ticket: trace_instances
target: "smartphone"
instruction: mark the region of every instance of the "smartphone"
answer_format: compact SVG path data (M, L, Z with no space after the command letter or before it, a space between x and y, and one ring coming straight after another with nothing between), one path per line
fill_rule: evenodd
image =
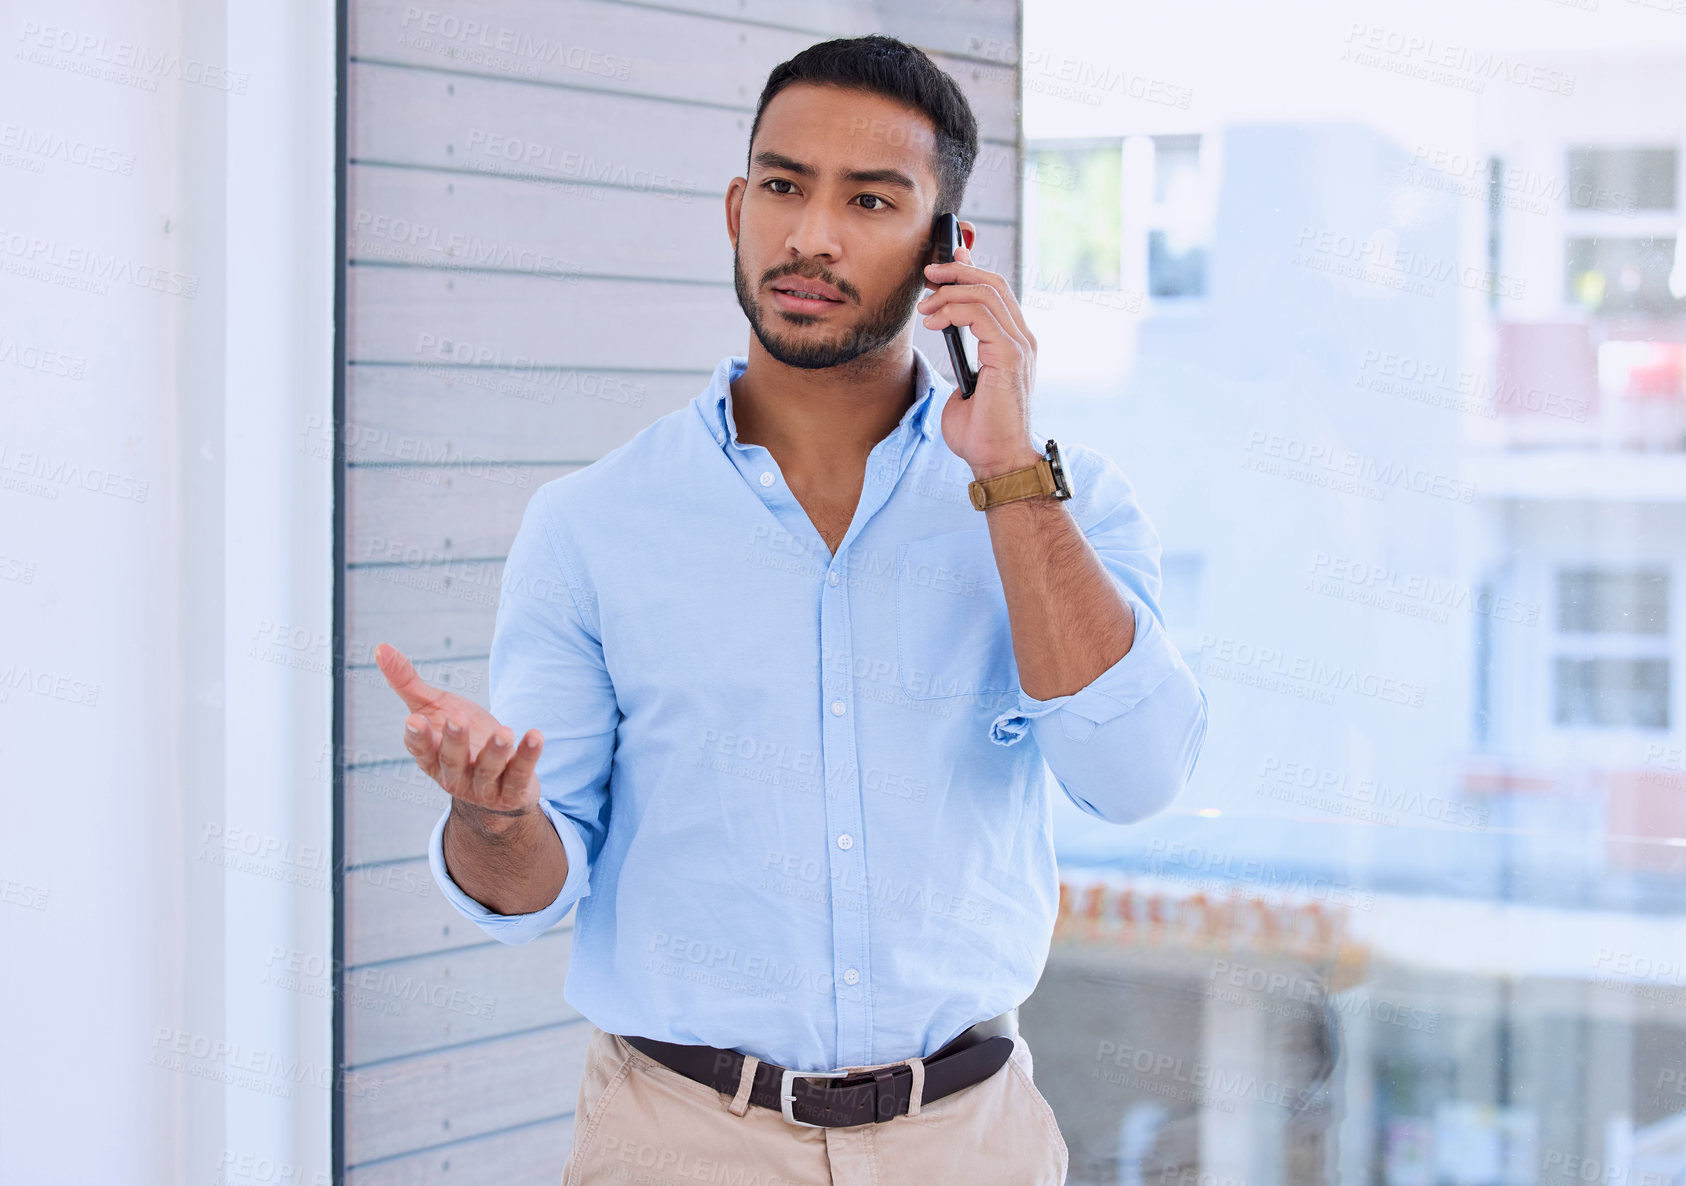
M976 337L964 327L950 325L943 329L951 364L962 399L970 398L975 389L977 377ZM949 212L937 214L932 227L938 263L954 262L956 250L963 244L956 214Z

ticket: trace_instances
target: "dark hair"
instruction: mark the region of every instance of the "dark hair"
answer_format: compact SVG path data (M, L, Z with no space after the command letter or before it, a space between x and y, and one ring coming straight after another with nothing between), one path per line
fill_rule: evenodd
M885 96L923 112L935 126L934 164L938 182L937 210L957 212L978 152L978 128L971 106L956 82L921 50L896 38L874 34L855 38L829 40L809 47L772 70L761 94L750 134L751 148L763 114L771 99L787 86L797 83L832 85Z

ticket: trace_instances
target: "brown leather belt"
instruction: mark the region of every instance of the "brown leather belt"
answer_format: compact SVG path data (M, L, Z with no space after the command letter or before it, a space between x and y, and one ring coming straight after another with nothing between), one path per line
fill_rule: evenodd
M843 1127L885 1121L908 1112L912 1090L912 1068L906 1061L869 1071L797 1072L763 1061L756 1066L748 1101L781 1113L793 1124L817 1127ZM1008 1062L1017 1030L1016 1008L970 1027L923 1060L926 1069L922 1106L988 1078ZM737 1051L709 1046L672 1043L640 1036L622 1035L625 1042L676 1072L733 1097L738 1092L745 1056Z

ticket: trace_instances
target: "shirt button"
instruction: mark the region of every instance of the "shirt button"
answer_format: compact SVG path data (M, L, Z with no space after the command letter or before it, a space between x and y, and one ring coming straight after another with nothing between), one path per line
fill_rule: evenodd
M760 474L759 481L763 487L769 487L774 483L775 477L771 471L765 471Z
M840 700L834 700L830 706L830 710L834 716L841 716L845 714L846 710L846 706L844 702Z
M859 971L853 968L849 968L845 970L843 979L847 984L852 985L856 984L860 978Z
M723 444L726 438L724 433L722 432L716 434L717 443Z
M830 585L837 586L840 582L839 574L834 569L828 573L827 581Z
M847 833L843 833L837 838L837 842L839 849L848 850L852 848L854 842L852 836Z

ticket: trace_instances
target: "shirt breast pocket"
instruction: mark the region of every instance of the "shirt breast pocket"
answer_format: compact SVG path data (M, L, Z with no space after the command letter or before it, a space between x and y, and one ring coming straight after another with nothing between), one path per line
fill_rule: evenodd
M913 700L929 700L1002 694L1017 689L1017 679L1006 602L987 528L957 531L907 542L898 549L896 569L897 660L902 691Z

